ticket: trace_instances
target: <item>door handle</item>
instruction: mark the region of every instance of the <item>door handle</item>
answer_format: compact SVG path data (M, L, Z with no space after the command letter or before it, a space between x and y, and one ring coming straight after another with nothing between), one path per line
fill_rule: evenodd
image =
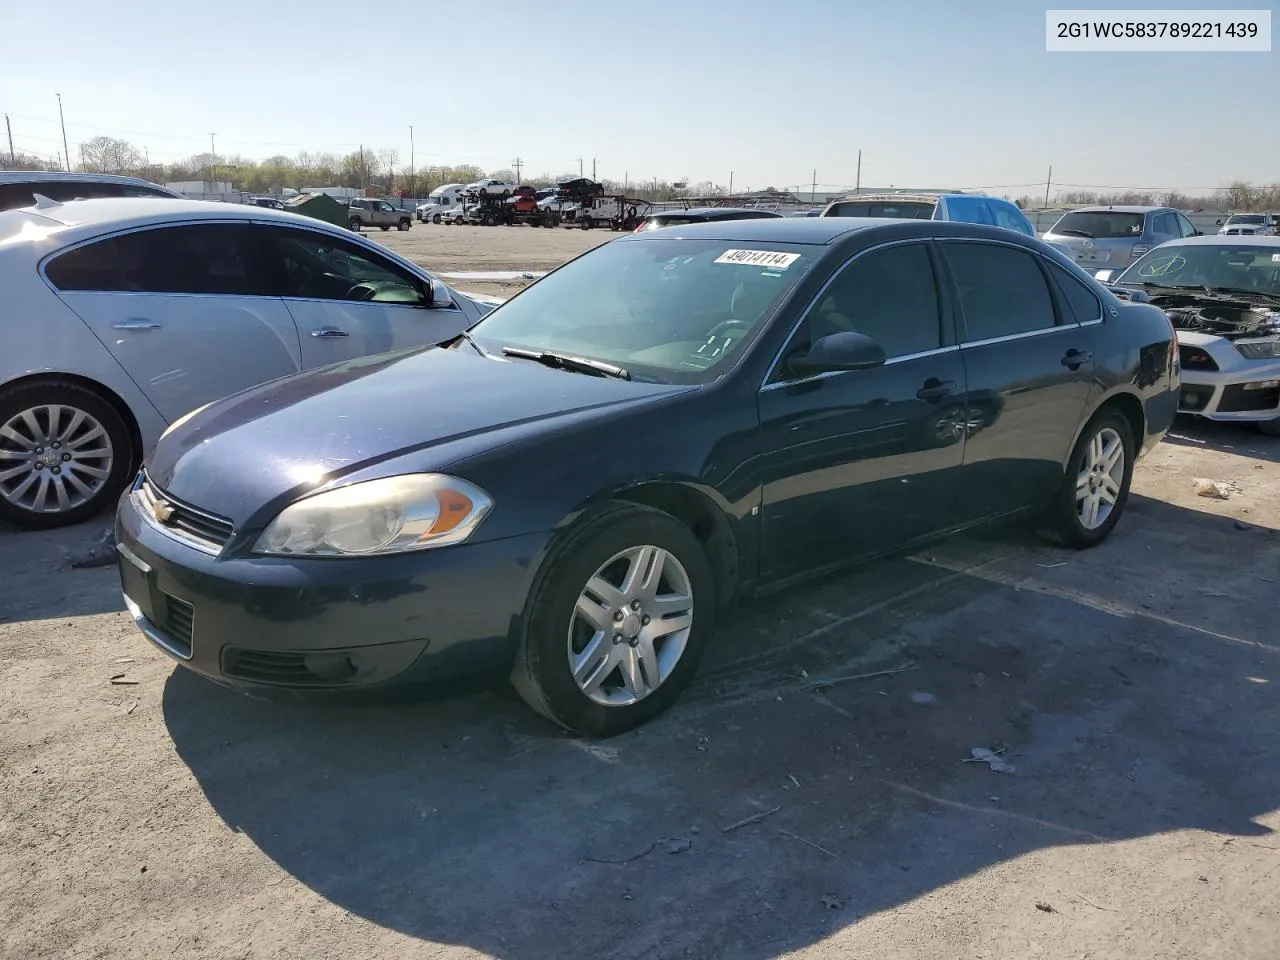
M936 378L929 378L916 394L918 398L929 403L936 403L944 397L955 392L956 388L956 381L941 381Z
M1084 364L1090 362L1093 358L1091 352L1070 349L1061 361L1062 365L1071 369L1075 370Z
M317 338L344 338L350 336L347 331L334 327L325 327L323 328L315 329L311 331L311 336Z
M113 322L111 326L115 329L128 330L140 330L161 328L163 323L142 318L129 318L127 319Z

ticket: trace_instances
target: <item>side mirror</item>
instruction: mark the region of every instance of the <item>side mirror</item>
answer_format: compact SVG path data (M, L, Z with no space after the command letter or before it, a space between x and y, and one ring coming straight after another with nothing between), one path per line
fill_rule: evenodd
M438 281L433 279L426 282L423 298L421 305L426 308L438 308L451 306L452 300L448 288Z
M1117 278L1120 271L1113 269L1101 269L1094 272L1094 277L1101 283L1108 285L1112 283Z
M1217 221L1216 219L1216 225L1222 225L1224 221L1222 219L1218 219Z
M1204 236L1203 231L1201 231L1197 229L1193 231L1193 236Z
M868 336L855 332L838 332L820 338L812 344L808 353L792 357L789 361L789 368L795 373L810 374L830 371L859 370L879 367L885 363L886 356L882 347Z

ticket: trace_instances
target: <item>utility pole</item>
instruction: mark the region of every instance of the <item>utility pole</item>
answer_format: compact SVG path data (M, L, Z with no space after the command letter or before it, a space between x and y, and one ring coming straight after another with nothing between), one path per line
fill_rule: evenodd
M58 100L60 120L64 144L64 155L66 159L66 166L67 172L70 172L69 159L69 148L67 144L67 138L61 97L60 92L56 94Z
M857 168L855 188L855 194L860 193L860 175L861 167L862 151L859 149L857 159Z
M523 163L522 159L518 156L511 162L516 176L516 184L520 185L522 181L521 174Z
M408 193L410 197L415 197L414 188L415 173L414 154L414 132L413 125L409 125L410 145L410 166L408 188Z
M593 158L593 175L592 179L595 180L597 179L597 162L596 158Z
M813 172L813 175L811 191L811 203L815 202L816 192L816 167Z
M365 172L365 166L362 143L359 147L359 160L361 187L362 191L367 190L367 182Z
M208 179L211 186L214 178L214 168L216 161L215 132L210 132L210 137L211 147L208 174Z
M16 168L16 154L13 143L12 132L9 116L6 112L5 118L9 144L11 161L11 165Z
M584 177L583 176L583 159L580 157L578 160L580 172L580 178Z
M1049 168L1046 184L1045 199L1045 207L1049 207L1049 200L1050 188L1052 177L1052 163Z
M733 196L733 188L734 172L731 170L729 180L729 196Z

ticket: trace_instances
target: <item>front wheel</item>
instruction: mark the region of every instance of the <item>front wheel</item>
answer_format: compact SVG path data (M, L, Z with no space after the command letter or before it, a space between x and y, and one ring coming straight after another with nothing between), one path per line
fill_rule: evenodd
M716 604L714 577L703 548L691 531L670 515L646 506L617 504L578 524L553 551L532 595L510 679L522 698L538 712L573 732L592 737L610 737L643 723L665 710L689 682L714 628Z
M398 228L401 232L411 230L411 221L407 218L403 218L398 223Z
M134 456L129 430L117 409L94 392L75 383L51 382L14 388L0 393L0 519L31 530L76 524L97 514L116 501L128 482Z
M1129 494L1135 454L1135 444L1129 422L1115 410L1104 410L1095 416L1082 432L1069 462L1067 472L1044 519L1043 533L1058 544L1079 548L1093 547L1106 539L1120 518Z

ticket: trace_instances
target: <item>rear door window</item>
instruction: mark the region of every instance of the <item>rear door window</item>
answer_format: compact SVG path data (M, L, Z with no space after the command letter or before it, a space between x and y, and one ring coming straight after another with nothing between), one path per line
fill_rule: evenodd
M1152 216L1152 231L1154 235L1166 237L1170 238L1180 236L1180 232L1175 218L1172 213L1159 213Z
M954 278L963 314L967 343L1029 333L1052 328L1057 324L1057 318L1045 276L1032 253L1012 247L988 243L944 241L941 245Z
M990 200L989 204L996 225L1008 229L1014 230L1024 235L1035 236L1035 231L1019 208L1012 204L997 200Z
M1079 323L1087 323L1101 319L1102 313L1101 302L1095 292L1082 280L1056 263L1046 261L1075 321Z
M156 228L120 235L82 245L55 258L46 268L46 276L58 290L254 296L268 294L257 230L248 224L195 224Z

